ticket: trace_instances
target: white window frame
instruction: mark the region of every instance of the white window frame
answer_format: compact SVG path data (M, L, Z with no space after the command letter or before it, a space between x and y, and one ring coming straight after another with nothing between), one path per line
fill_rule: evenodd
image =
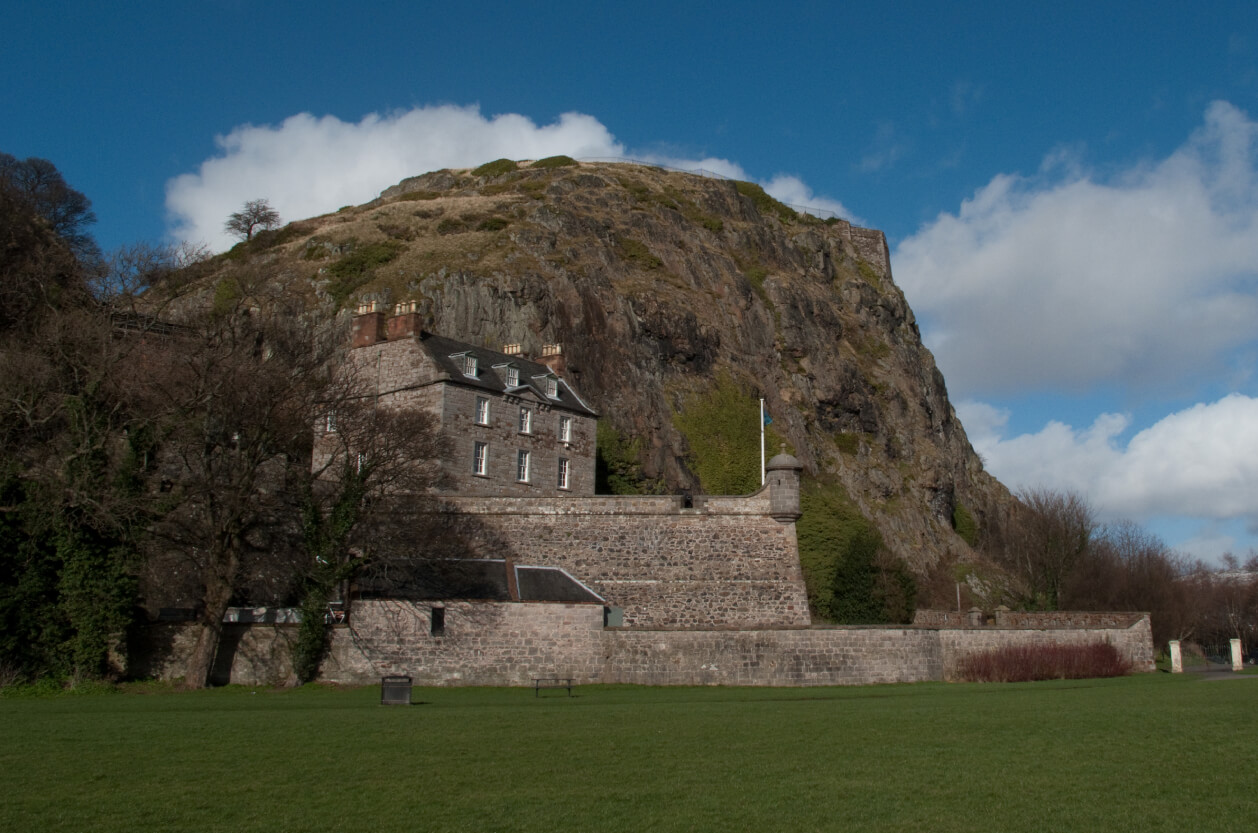
M560 490L568 490L570 487L570 466L568 458L560 457L558 460L558 474L557 485Z
M333 409L326 414L325 421L325 433L337 433L336 414Z
M545 386L546 395L551 398L558 398L558 382L557 378L552 376L553 377L546 377Z
M530 452L527 450L518 450L517 455L517 482L525 483L529 482L530 468Z
M560 414L559 417L559 441L569 444L572 440L572 417Z
M479 476L487 476L488 470L488 442L475 441L473 453L473 474Z
M490 416L489 397L476 396L476 407L475 420L477 425L488 425Z
M519 412L518 428L520 434L532 434L532 410L526 407L520 407Z
M463 360L463 372L466 377L476 378L478 373L478 364L476 355L469 353L464 355Z
M512 366L508 366L506 369L506 383L508 387L517 387L520 385L519 376L519 368Z

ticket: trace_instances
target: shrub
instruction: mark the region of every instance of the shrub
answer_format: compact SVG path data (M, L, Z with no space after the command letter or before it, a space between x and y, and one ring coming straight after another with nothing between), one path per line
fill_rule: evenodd
M775 215L784 222L789 222L798 219L798 214L794 210L767 194L760 185L748 182L739 181L735 183L738 193L751 199L759 212L763 214Z
M437 223L436 230L439 235L445 235L461 233L467 230L465 225L461 220L452 218L446 218Z
M962 503L958 502L954 508L952 522L953 527L959 537L972 547L976 546L978 541L978 527L976 521L968 510Z
M494 177L516 171L518 167L516 162L508 159L502 158L483 164L472 171L473 175L479 177Z
M860 511L841 484L805 479L801 493L802 516L796 524L798 547L811 610L818 618L844 624L874 624L911 621L916 605L916 583L901 563L884 549L879 531Z
M872 265L863 259L858 259L857 264L857 269L861 276L869 283L876 288L881 289L882 285L882 281L881 277Z
M1111 643L1098 642L1084 645L1038 645L1010 646L965 656L958 665L956 676L959 681L982 682L1018 682L1057 679L1079 679L1123 676L1131 673L1131 668Z
M641 438L625 438L606 420L599 420L597 427L596 468L596 493L617 495L662 494L664 485L661 479L651 479L644 476L640 462L642 445Z
M770 271L757 263L750 266L745 270L745 274L754 291L768 304L769 300L766 290L764 288L764 281Z
M405 246L394 240L370 243L357 248L329 267L328 272L334 277L328 288L336 307L340 307L353 291L366 282L373 269L396 258Z
M532 163L530 167L535 168L549 169L574 166L578 164L575 160L568 156L564 155L557 155L538 160Z
M440 192L424 190L417 190L404 193L397 197L397 201L418 201L435 200L441 196Z
M501 230L505 228L509 225L510 221L504 218L498 217L489 217L478 224L475 230L482 231L487 231L491 232Z
M754 492L761 487L759 407L757 398L744 390L727 374L723 373L715 381L710 389L690 395L673 416L674 425L685 436L689 449L687 461L691 469L698 477L704 493L722 495L739 495ZM780 441L771 428L766 430L766 443L771 449Z
M839 432L832 437L834 443L841 453L851 456L855 455L859 452L860 444L860 435L852 432Z
M660 269L663 265L663 261L652 253L645 244L631 238L623 238L617 242L617 252L623 260L648 271Z

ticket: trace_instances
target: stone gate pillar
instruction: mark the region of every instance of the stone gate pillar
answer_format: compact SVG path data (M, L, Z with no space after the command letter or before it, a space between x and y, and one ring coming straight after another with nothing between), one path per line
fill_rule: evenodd
M1171 662L1171 673L1182 673L1183 669L1181 648L1179 640L1171 640L1169 643L1169 650Z
M1232 666L1232 671L1237 672L1243 670L1243 659L1240 639L1231 639L1230 643Z

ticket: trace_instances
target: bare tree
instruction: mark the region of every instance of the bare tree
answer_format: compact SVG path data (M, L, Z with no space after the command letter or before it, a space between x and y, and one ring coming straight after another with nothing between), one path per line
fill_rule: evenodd
M334 595L366 561L378 556L396 556L397 534L389 534L387 521L404 512L406 503L438 482L444 447L433 415L425 411L381 407L369 392L369 386L348 367L343 367L321 403L327 408L318 422L313 464L304 472L293 472L300 480L293 492L299 500L303 570L302 619L294 654L294 669L299 682L314 680L328 644L325 614Z
M254 312L246 309L226 315L199 313L182 321L185 330L153 358L150 390L164 414L163 463L174 509L156 529L166 550L180 553L200 581L200 630L187 673L188 682L196 687L206 684L221 635L223 617L241 580L243 566L256 551L269 546L273 528L284 515L287 469L309 465L312 411L333 352L326 334L290 311Z
M0 190L21 203L24 210L42 219L50 231L64 241L78 259L87 265L99 259L99 250L85 228L97 221L89 200L84 194L69 186L52 162L39 158L17 159L10 154L0 153Z
M228 232L249 241L258 229L267 230L277 228L281 222L279 213L274 210L266 199L257 199L246 202L242 210L231 214L224 227Z
M1048 489L1033 489L1019 493L1017 506L1005 535L993 557L1020 580L1023 586L1022 603L1031 608L1058 609L1067 579L1088 551L1096 525L1091 507L1080 495L1070 492L1060 492Z

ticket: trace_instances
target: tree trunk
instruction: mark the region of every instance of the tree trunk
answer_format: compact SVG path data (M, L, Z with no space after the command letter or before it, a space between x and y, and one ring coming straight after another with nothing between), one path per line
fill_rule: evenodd
M198 637L190 657L184 683L190 688L203 688L208 686L223 628L223 618L229 605L231 596L231 583L220 579L216 576L211 581L207 581L204 612ZM234 576L235 570L233 566L227 573Z

